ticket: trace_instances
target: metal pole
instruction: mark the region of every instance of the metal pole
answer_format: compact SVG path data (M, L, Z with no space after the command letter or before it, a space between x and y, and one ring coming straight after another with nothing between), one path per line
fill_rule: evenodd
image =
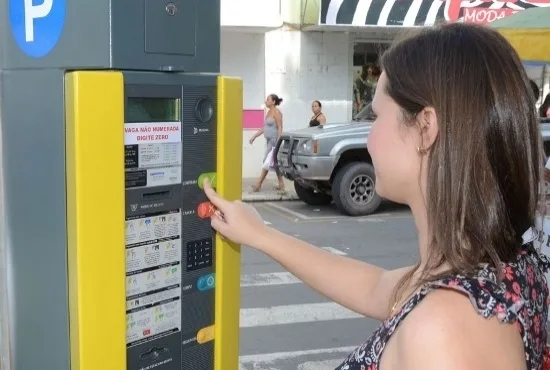
M4 172L4 166L2 134L0 136L0 370L11 370L10 351L9 330L8 289L8 283L9 279L7 257L6 253L8 249L7 246L9 239L7 232L5 212ZM2 126L2 113L0 110L0 129Z

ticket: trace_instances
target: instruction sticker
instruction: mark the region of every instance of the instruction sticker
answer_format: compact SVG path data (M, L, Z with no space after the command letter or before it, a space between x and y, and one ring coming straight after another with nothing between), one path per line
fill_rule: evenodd
M127 123L124 125L125 137L125 145L145 144L152 143L156 144L163 143L181 143L182 139L181 126L181 122L148 122L146 123Z
M127 218L125 227L126 253L126 301L127 331L127 346L137 345L180 330L181 326L181 318L180 301L182 292L181 249L181 209Z
M127 315L127 332L126 336L127 346L139 345L166 335L178 332L181 328L181 303L178 297L166 302L134 312Z
M175 184L180 184L182 180L182 147L181 122L173 122L169 123L125 123L125 156L126 188L145 187L150 187Z
M151 242L138 243L137 245L128 247L126 253L126 269L127 273L162 265L169 264L181 261L181 239L176 236L160 239L158 239Z
M149 307L158 302L169 300L180 297L180 289L178 284L166 290L158 291L158 292L142 296L137 296L132 298L127 301L127 310L130 315L133 312L138 310L143 307Z
M168 212L164 212L128 218L125 225L126 234L125 235L125 241L127 248L131 248L136 244L147 242L154 243L157 239L172 238L174 237L181 238L181 210L179 209Z
M179 262L165 266L161 268L152 268L136 274L131 274L127 276L126 287L126 293L128 299L135 295L151 293L155 291L175 285L181 286L181 266Z

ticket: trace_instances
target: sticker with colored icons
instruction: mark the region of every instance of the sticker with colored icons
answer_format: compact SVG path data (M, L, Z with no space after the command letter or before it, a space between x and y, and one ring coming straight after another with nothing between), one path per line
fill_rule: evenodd
M200 175L197 182L198 182L198 184L199 188L204 189L204 180L207 179L209 180L212 187L215 188L216 188L217 180L217 176L215 172L210 172L208 173L204 173Z

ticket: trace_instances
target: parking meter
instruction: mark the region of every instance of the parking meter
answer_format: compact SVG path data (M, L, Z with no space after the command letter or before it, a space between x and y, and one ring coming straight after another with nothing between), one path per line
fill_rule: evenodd
M229 199L240 199L242 190L242 80L219 75L219 0L176 0L168 1L0 0L0 349L2 370L237 370L238 362L240 247L219 238L211 228L209 219L214 209L203 193L202 180L208 177L221 195Z

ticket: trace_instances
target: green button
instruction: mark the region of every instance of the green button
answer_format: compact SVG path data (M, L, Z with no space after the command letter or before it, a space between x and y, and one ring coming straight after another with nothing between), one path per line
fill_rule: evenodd
M216 179L217 177L215 172L211 172L209 173L204 173L199 176L198 180L198 184L199 188L203 189L204 188L203 184L205 179L208 178L212 187L215 188L216 188Z

